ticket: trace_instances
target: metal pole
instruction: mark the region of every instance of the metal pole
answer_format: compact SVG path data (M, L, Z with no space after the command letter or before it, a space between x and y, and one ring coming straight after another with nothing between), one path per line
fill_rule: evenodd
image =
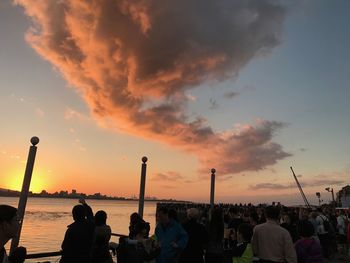
M211 170L211 181L210 198L210 206L212 210L214 206L215 187L215 173L216 171L213 167Z
M306 206L310 207L310 205L305 195L299 182L296 176L292 167L290 167L291 170L293 175L298 187L302 197L306 205Z
M142 218L143 218L144 202L145 190L146 172L147 165L146 163L148 159L144 156L143 158L142 156L142 160L141 175L140 186L139 201L139 205L138 212L141 217Z
M12 239L11 247L10 250L11 252L18 246L22 227L28 195L32 174L33 169L34 165L37 148L36 146L39 142L39 138L37 137L32 137L30 141L32 145L30 147L27 162L23 181L22 188L19 201L17 214L20 220L20 224L17 236Z
M335 207L336 202L335 204L334 191L332 187L331 189L332 197L333 204Z

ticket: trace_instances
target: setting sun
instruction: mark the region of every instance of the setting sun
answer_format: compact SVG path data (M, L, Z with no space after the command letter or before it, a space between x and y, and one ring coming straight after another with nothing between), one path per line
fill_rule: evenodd
M13 190L20 191L21 191L24 177L24 171L21 171L17 170L19 171L14 171L8 174L7 178L6 179L7 183L6 188ZM47 187L47 185L42 179L41 173L39 172L33 172L33 174L31 180L30 188L29 190L35 193L39 193L40 192Z

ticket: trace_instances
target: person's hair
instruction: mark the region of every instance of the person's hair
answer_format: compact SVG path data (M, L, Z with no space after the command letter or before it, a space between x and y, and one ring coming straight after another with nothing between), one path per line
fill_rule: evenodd
M238 228L238 232L241 234L244 241L249 242L251 241L253 233L253 228L250 224L246 223L241 223L243 224L240 224Z
M0 223L5 222L9 222L15 217L17 213L17 209L14 207L7 205L0 205Z
M169 208L168 213L169 218L174 219L172 220L178 221L178 217L177 213L175 209L170 209Z
M161 212L161 213L165 214L169 214L169 213L168 209L164 206L161 206L163 207L159 207L157 210L157 213Z
M256 212L252 212L250 215L250 217L253 221L257 223L259 221L259 217L257 213Z
M239 208L234 206L229 208L229 213L236 214L240 213L239 212Z
M267 208L266 206L265 214L266 212L266 217L270 219L277 220L279 216L279 212L280 212L278 207L272 206L268 206Z
M301 220L298 226L298 231L300 236L303 237L311 237L314 233L314 227L310 221L306 220Z
M189 220L198 220L199 216L199 210L196 208L191 208L187 209L187 216Z
M95 217L95 225L97 226L101 226L106 224L107 216L106 212L102 210L100 210L96 212Z
M86 216L85 213L85 209L83 205L75 205L72 210L72 213L74 221L82 221L84 220Z

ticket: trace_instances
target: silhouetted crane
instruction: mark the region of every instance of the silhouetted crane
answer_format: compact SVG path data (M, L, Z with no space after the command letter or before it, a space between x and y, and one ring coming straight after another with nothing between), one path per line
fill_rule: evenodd
M292 172L297 185L299 189L301 195L304 201L306 206L310 207L310 205L305 195L299 182L296 176L292 167L290 167L290 168Z

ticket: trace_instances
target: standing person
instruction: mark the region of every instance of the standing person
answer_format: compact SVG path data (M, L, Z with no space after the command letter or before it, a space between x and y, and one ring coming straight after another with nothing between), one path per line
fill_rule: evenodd
M252 244L253 251L256 256L259 257L261 262L280 262L297 263L297 258L296 253L289 232L278 224L279 211L278 207L270 206L265 209L267 220L267 222L259 225L255 226L253 233Z
M344 211L342 210L341 209L337 218L338 239L338 243L340 248L340 254L348 255L347 254L347 245L346 234L348 222L347 218Z
M207 263L222 263L223 261L223 249L224 229L223 214L221 209L219 208L215 208L212 212L210 220L207 228L209 240L206 248L205 261Z
M95 263L113 263L112 257L109 251L109 241L111 237L111 230L110 226L106 224L107 216L106 212L102 210L96 212L94 219L95 223L94 236L93 240L92 255L92 262Z
M322 263L323 261L322 249L318 241L313 238L314 232L314 228L311 222L307 220L303 220L299 223L298 227L298 231L301 237L295 244L295 248L296 250L298 263Z
M188 243L186 247L181 255L180 260L181 263L204 263L204 247L208 240L207 233L204 226L198 223L199 215L199 210L195 208L191 208L187 210L187 216L188 220L183 226L188 235Z
M233 247L228 250L224 252L229 256L230 260L229 262L238 263L251 263L253 259L253 253L251 245L251 241L253 232L253 226L249 224L245 223L242 223L238 228L237 235L237 239Z
M330 258L332 253L331 250L331 245L330 234L329 232L331 227L331 223L330 223L328 218L324 215L322 209L318 209L318 215L316 219L317 223L318 223L318 227L317 231L320 242L322 248L323 254L326 258Z
M10 262L13 263L20 263L24 262L26 254L26 249L23 247L19 247L15 249L8 258L6 251L4 247L7 242L18 235L20 224L20 220L17 215L17 209L11 206L5 205L0 205L0 263L6 263Z
M157 256L156 261L158 263L173 263L178 262L179 257L183 249L187 246L188 240L188 236L186 232L180 224L173 219L169 218L168 209L165 207L160 207L157 211L156 218L157 216L157 223L155 231L156 236L161 248L161 253Z
M74 221L73 223L69 225L62 243L62 255L60 263L91 263L91 252L93 237L94 230L94 226L91 222L86 219L85 209L84 209L83 205L75 205L72 211L72 214Z

